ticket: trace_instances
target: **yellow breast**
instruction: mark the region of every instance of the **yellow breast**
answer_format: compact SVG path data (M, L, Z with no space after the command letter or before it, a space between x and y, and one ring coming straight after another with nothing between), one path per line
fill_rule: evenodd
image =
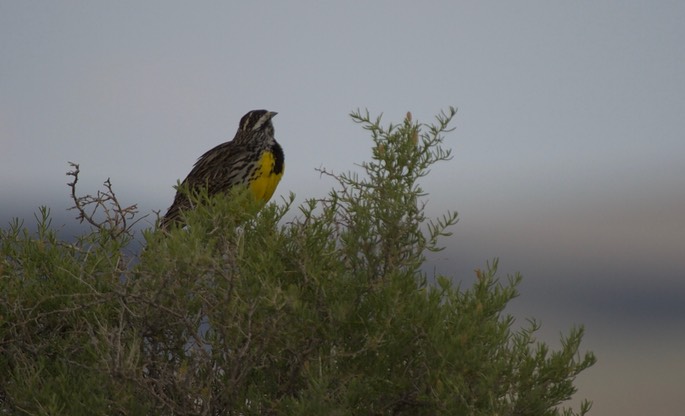
M273 194L283 174L283 168L278 174L274 172L275 164L276 162L273 153L269 151L265 151L262 156L261 160L257 169L255 172L249 185L251 191L255 199L267 203Z

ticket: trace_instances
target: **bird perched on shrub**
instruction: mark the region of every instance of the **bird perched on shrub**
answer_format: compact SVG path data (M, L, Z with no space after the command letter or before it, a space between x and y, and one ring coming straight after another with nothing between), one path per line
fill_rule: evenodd
M206 188L208 196L229 191L236 186L247 186L256 200L266 203L272 196L284 172L284 152L275 139L272 119L277 113L261 109L250 111L242 117L237 131L233 140L221 144L208 151L200 157L177 191L173 202L160 223L160 227L168 228L171 224L182 224L181 212L192 208L186 192L194 193ZM182 193L181 189L188 189Z

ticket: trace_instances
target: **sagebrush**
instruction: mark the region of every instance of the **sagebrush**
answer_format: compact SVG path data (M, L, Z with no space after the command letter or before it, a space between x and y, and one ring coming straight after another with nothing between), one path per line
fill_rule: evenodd
M371 134L372 155L356 174L321 171L337 184L324 199L309 199L295 209L294 196L260 209L241 188L215 199L201 193L189 195L197 209L184 213L187 227L166 232L151 227L135 238L136 207L121 207L109 181L97 196L77 196L78 165L74 165L72 191L78 217L93 228L73 242L61 241L50 223L49 209L40 209L36 233L30 233L20 220L13 221L0 235L0 413L42 415L116 414L213 415L281 414L342 415L573 415L586 413L591 405L583 401L578 412L561 406L575 393L574 378L596 361L591 353L580 353L582 327L572 328L556 352L534 338L539 325L532 319L521 329L514 329L514 317L505 312L506 304L518 294L519 275L498 279L496 259L471 276L426 276L425 253L438 249L458 219L453 211L437 219L426 218L424 207L429 200L419 183L433 164L451 159L443 141L456 111L451 108L426 125L412 120L410 113L401 123L385 126L366 112L354 112L351 118ZM134 249L144 240L143 251Z

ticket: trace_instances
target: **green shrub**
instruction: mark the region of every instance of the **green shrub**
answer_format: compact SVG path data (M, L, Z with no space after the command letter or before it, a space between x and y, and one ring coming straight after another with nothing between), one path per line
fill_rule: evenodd
M373 138L372 160L362 164L363 175L323 173L335 179L337 186L323 199L304 202L291 222L284 219L293 209L293 196L282 204L272 203L260 210L242 190L211 199L204 195L190 195L197 209L186 213L187 228L167 231L144 230L145 250L131 257L136 207L121 207L108 181L96 196L77 197L78 165L74 165L73 197L80 220L89 222L93 229L71 244L56 238L47 208L37 216L38 232L32 235L18 219L0 234L0 414L239 415L257 414L364 415L576 415L560 405L575 393L574 377L596 361L591 353L579 353L582 328L572 329L556 352L534 339L539 324L532 320L522 329L513 329L514 318L504 312L507 303L517 295L518 275L502 281L496 277L497 260L476 272L475 278L455 286L454 277L436 276L431 284L422 269L427 251L440 249L438 241L458 219L451 211L435 221L425 218L425 194L419 183L433 164L451 158L441 143L456 110L450 109L429 125L413 122L409 113L401 124L386 126L359 111L351 115ZM585 414L591 405L584 401L577 414Z

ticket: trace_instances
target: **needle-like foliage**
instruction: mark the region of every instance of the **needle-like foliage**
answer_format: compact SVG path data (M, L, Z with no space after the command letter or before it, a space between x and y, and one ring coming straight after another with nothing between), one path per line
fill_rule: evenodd
M437 219L426 218L425 207L428 199L420 183L434 164L451 159L443 141L456 110L450 108L428 124L417 123L409 113L400 124L385 126L366 112L354 112L351 117L372 135L372 159L360 164L360 172L338 174L323 170L336 184L324 199L310 199L293 210L293 197L261 208L244 190L236 189L229 195L210 198L204 193L188 195L195 209L184 212L186 228L144 230L145 249L132 256L135 208L120 205L109 181L96 197L77 197L78 165L74 165L72 191L79 217L93 228L71 244L58 239L46 208L37 217L37 233L30 233L18 219L1 232L0 253L0 414L215 415L287 414L306 415L574 415L587 413L589 402L583 402L577 411L562 406L575 393L574 378L596 361L591 353L581 353L582 327L570 329L556 352L534 338L540 324L531 319L521 326L504 309L517 294L520 275L497 278L497 260L470 276L425 276L425 253L440 250L458 216L452 211Z

